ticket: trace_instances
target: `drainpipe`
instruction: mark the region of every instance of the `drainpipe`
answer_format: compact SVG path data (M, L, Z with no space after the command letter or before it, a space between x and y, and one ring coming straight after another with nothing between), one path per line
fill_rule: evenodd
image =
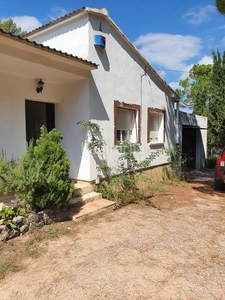
M175 124L176 136L175 141L176 139L176 146L179 146L180 142L179 135L179 98L175 98L175 101L174 102L176 103L175 112Z

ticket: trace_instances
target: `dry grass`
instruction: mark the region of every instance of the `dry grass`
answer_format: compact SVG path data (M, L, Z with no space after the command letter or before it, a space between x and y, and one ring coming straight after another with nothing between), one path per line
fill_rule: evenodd
M44 245L50 240L56 239L63 235L67 234L71 231L68 229L68 225L60 223L56 223L42 228L33 230L22 237L16 238L0 244L0 279L5 278L9 273L13 272L17 272L24 268L24 261L29 258L34 259L39 257L43 253ZM71 225L76 226L72 223Z

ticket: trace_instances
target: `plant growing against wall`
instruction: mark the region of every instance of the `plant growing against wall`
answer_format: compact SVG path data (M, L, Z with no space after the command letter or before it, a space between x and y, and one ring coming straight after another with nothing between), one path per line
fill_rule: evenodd
M186 160L181 158L179 152L179 147L177 146L175 147L169 148L165 148L164 150L168 157L169 167L165 167L164 169L164 173L168 179L184 180L184 171L186 164Z
M108 165L107 160L104 156L104 147L106 144L102 136L99 125L90 121L81 121L76 124L82 125L87 127L88 134L87 141L87 146L98 163L97 170L102 172L104 175L104 179L97 186L97 191L102 193L104 198L112 199L115 201L123 204L146 198L146 193L138 186L146 186L147 178L141 173L141 169L149 167L152 161L164 151L162 150L158 150L151 154L143 161L138 161L135 157L134 153L140 152L140 148L138 144L125 141L119 146L114 147L120 154L119 158L118 158L116 167L114 169ZM145 181L145 184L140 184L140 181ZM100 160L95 158L100 156Z
M45 126L42 126L40 130L40 137L36 142L35 147L31 141L28 146L25 154L20 157L17 173L16 192L16 196L24 206L28 204L33 208L38 210L48 208L60 207L68 204L69 200L71 199L74 188L74 184L69 177L69 172L70 162L65 152L60 143L62 137L61 133L54 129L48 133Z
M111 172L111 168L109 166L107 162L106 156L104 152L104 147L106 144L101 133L101 129L99 125L89 120L87 121L80 121L76 124L79 125L86 126L87 130L87 137L86 142L88 150L92 153L93 156L96 161L97 167L98 172L101 174L105 177L109 176Z

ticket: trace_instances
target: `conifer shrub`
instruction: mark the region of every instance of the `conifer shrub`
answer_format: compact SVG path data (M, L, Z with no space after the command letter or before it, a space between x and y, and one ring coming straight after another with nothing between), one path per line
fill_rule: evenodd
M13 194L15 189L16 176L16 172L18 164L18 161L13 159L9 160L7 158L6 153L2 152L0 155L0 195L6 195Z
M40 130L40 138L36 141L36 145L31 141L27 147L25 154L20 157L17 173L16 196L24 206L28 204L31 208L38 210L48 208L58 208L67 205L73 194L74 185L72 181L69 177L69 172L70 162L66 154L66 152L62 147L60 143L62 137L61 133L54 129L48 133L44 125Z

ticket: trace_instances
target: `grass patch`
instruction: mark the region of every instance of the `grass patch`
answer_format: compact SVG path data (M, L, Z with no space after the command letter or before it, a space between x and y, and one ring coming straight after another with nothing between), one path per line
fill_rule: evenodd
M31 249L29 249L27 248L25 252L26 256L29 257L34 258L38 258L40 254L36 251Z
M0 262L0 279L6 278L4 277L10 272L15 272L19 271L19 267L11 262L9 261L2 261L4 262Z
M55 238L59 238L59 237L68 233L69 231L69 230L65 228L60 228L52 225L45 228L44 228L41 230L37 230L37 231L33 239L34 239L34 241L39 243L43 241L50 240Z

